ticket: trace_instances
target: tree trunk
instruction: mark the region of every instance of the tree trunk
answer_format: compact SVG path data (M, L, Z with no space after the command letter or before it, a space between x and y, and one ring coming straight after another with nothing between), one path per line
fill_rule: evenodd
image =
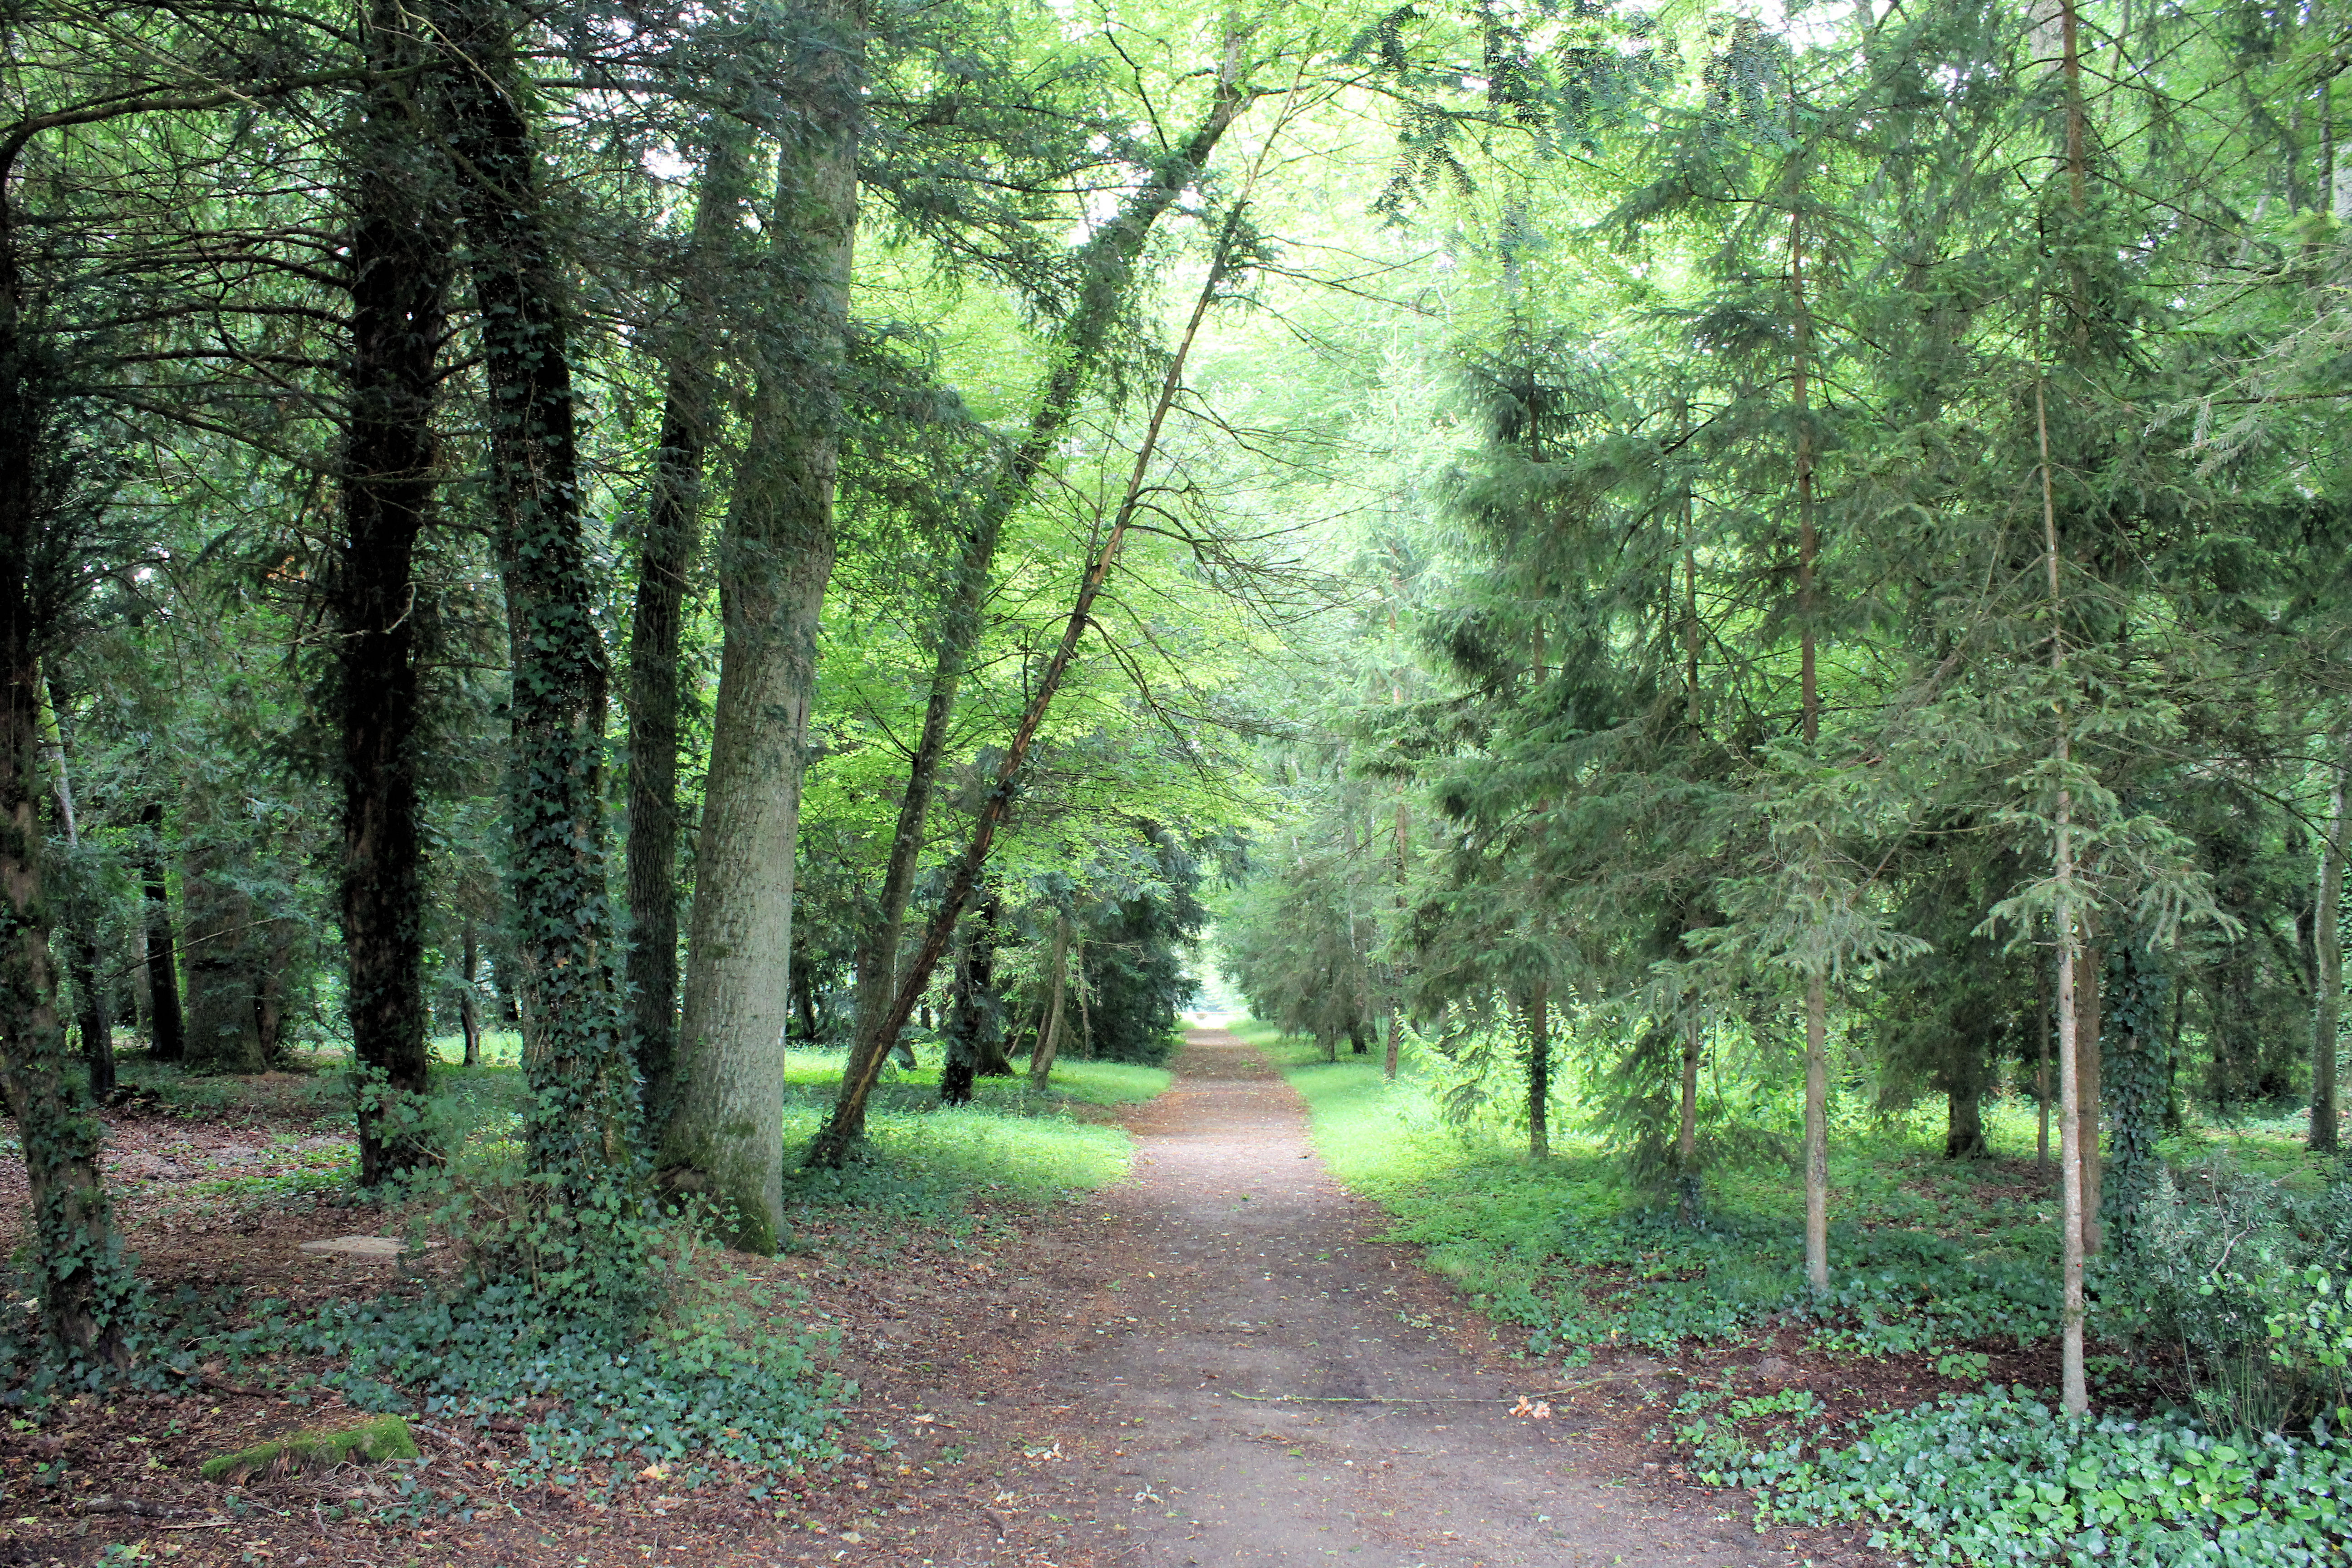
M1678 1119L1675 1159L1678 1208L1685 1222L1696 1222L1700 1209L1700 1173L1696 1135L1698 1081L1704 1045L1704 1029L1695 1021L1685 1024L1678 1099Z
M1990 1152L1984 1128L1980 1088L1971 1087L1948 1090L1948 1127L1945 1158L1952 1160L1986 1158Z
M420 83L390 74L372 79L362 97L349 200L350 406L341 476L344 533L330 598L335 621L342 784L341 932L347 963L346 1009L360 1085L357 1118L361 1184L372 1186L416 1168L426 1157L421 1112L429 1078L418 758L419 681L415 552L438 489L434 417L453 259L439 166L420 150L436 145L439 131L415 107ZM362 44L372 66L388 74L416 66L424 54L397 0L371 0Z
M481 1031L476 982L479 965L478 939L476 926L470 917L464 922L461 943L461 960L463 976L458 996L461 1031L463 1038L463 1065L469 1069L481 1065Z
M58 1009L41 801L47 792L40 720L43 697L41 658L52 631L44 612L58 602L57 584L46 581L47 563L66 556L50 536L47 487L58 470L47 443L56 427L48 357L20 330L22 296L9 166L0 160L0 1097L16 1123L27 1176L34 1283L43 1331L54 1347L121 1364L127 1360L120 1311L128 1289L98 1162L103 1130L71 1065Z
M859 930L856 955L857 1027L847 1075L854 1078L868 1056L877 1058L892 1043L878 1032L894 999L897 957L927 827L928 809L945 752L962 674L983 629L982 606L1003 525L1028 497L1037 477L1056 450L1106 355L1112 330L1131 301L1136 265L1157 222L1201 176L1214 148L1250 99L1230 70L1222 78L1204 121L1077 252L1076 271L1085 280L1077 301L1048 346L1051 371L1038 395L1026 434L985 492L962 542L954 581L939 622L939 640L922 730L912 755L874 921Z
M256 949L259 914L254 900L241 887L220 846L203 841L192 846L183 875L187 981L186 1064L199 1072L248 1074L263 1071L268 1065L259 1033L257 1007L258 974Z
M151 1054L157 1060L178 1062L185 1056L185 1030L176 959L176 943L166 873L167 858L163 842L163 809L161 801L151 801L142 809L139 853L147 938L145 963L149 985L152 1020Z
M500 6L445 4L433 11L447 49L451 132L472 281L480 319L483 374L491 409L488 489L504 583L511 661L509 889L515 923L514 979L525 1037L526 1152L542 1216L566 1228L631 1209L638 1101L633 1063L610 988L603 756L607 672L596 625L593 568L583 531L562 252L543 209L539 147L526 114L513 32L522 15Z
M86 1064L89 1095L101 1107L114 1100L117 1085L109 1002L101 978L100 913L84 866L75 864L68 871L67 935L71 981L76 999L81 1050ZM55 798L71 857L79 858L80 841L63 723L67 702L55 675L51 675L45 689L44 731L50 755Z
M755 400L719 553L723 643L700 838L676 1088L659 1152L666 1184L695 1186L724 1198L738 1215L733 1242L750 1252L772 1252L782 1227L782 1067L788 1009L793 866L822 600L836 551L833 508L839 448L839 383L846 353L848 292L857 202L856 162L864 85L864 8L859 0L826 0L808 13L811 32L788 75L799 100L780 158L770 241L769 307L759 326Z
M2082 1018L2075 992L2084 953L2078 937L2071 792L2067 780L2071 737L2065 689L2066 664L2061 566L2045 395L2042 380L2037 378L2035 392L2051 627L2051 665L2058 702L2053 759L2060 776L2053 820L2053 879L2057 894L2053 921L2057 938L2061 1152L2062 1307L2062 1405L2069 1415L2088 1412L2084 1337L2084 1163L2078 1152L2084 1127L2079 1040ZM2074 67L2074 16L2070 3L2062 13L2068 68Z
M894 1040L929 984L965 901L980 879L997 833L1008 815L1022 767L1076 652L1100 594L1143 499L1143 481L1156 453L1167 416L1176 401L1188 356L1230 266L1243 212L1232 207L1200 294L1170 363L1113 520L1085 574L1052 658L1039 676L1005 748L962 854L955 864L921 945L900 981L890 1009L873 1032L877 1042ZM831 1115L803 1158L812 1168L837 1168L863 1123L864 1105L882 1060L880 1052L854 1052Z
M678 303L681 320L669 349L664 414L638 556L629 663L627 893L631 939L626 965L632 1016L631 1038L651 1124L659 1126L668 1104L677 1037L679 811L677 796L682 679L679 658L686 580L700 544L705 458L718 415L714 369L723 315L716 271L739 228L747 184L747 136L740 122L723 114L713 117Z
M2342 945L2339 919L2347 828L2346 796L2343 769L2347 736L2340 730L2330 738L2328 763L2331 778L2328 816L2322 848L2314 923L2315 985L2312 1092L2308 1147L2315 1152L2336 1152L2339 1147L2336 1064L2342 997Z
M974 920L964 926L944 1025L947 1047L939 1096L943 1103L960 1105L971 1101L975 1079L983 1075L990 1061L1002 1057L1003 1007L994 989L999 900L992 892L980 900Z
M1536 1159L1549 1158L1549 1120L1551 1059L1548 984L1538 984L1525 999L1522 1008L1528 1040L1527 1065L1527 1105L1529 1125L1529 1153Z
M1827 1293L1830 1281L1827 1243L1828 1206L1827 1134L1826 977L1817 973L1807 978L1805 1011L1804 1158L1805 1178L1805 1265L1809 1283L1816 1293Z
M1052 1068L1058 1051L1063 1022L1071 922L1067 912L1057 911L1051 956L1052 978L1045 1015L1037 1045L1032 1052L1029 1079L1032 1089L1041 1090L1048 1088Z

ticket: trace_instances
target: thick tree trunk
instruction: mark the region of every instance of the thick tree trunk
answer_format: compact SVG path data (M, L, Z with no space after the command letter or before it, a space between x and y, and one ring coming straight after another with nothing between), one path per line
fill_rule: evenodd
M1057 912L1049 963L1052 973L1048 1001L1038 1041L1032 1052L1029 1077L1032 1089L1042 1090L1049 1086L1051 1071L1058 1051L1063 1025L1067 976L1066 973L1071 923L1067 912Z
M791 70L798 110L779 157L776 204L770 227L771 301L757 341L758 373L748 440L719 550L723 647L700 837L676 1087L659 1155L666 1183L721 1196L737 1216L734 1243L749 1251L772 1252L782 1226L782 1068L788 1005L794 853L822 602L836 549L833 508L839 448L839 382L846 352L848 292L857 202L856 161L864 82L864 7L859 0L827 0L809 12L810 32Z
M677 799L682 678L679 658L686 580L700 544L705 458L719 413L714 371L723 316L719 268L739 228L746 190L748 138L740 123L723 115L713 118L678 304L680 321L669 350L663 419L641 541L630 643L627 879L631 942L625 972L631 994L633 1047L652 1125L659 1126L667 1108L677 1045L679 807Z
M139 850L146 934L145 965L149 986L152 1026L151 1053L154 1059L177 1062L184 1058L185 1030L177 966L177 950L166 872L168 860L163 842L163 809L161 801L151 801L141 812L142 837Z
M259 1032L257 942L259 911L216 844L194 844L183 871L187 990L185 1062L199 1072L248 1074L265 1070L268 1063Z
M1983 1124L1980 1089L1948 1090L1948 1126L1945 1158L1956 1160L1986 1158L1990 1152Z
M44 355L23 337L16 226L6 163L0 162L0 1100L13 1117L27 1174L34 1283L42 1326L53 1346L121 1364L127 1359L121 1310L128 1287L97 1159L103 1133L72 1064L58 1010L41 800L47 792L40 722L44 644L52 632L41 612L57 600L57 585L42 580L47 564L65 555L46 534L44 483L58 468L44 447L54 428Z
M960 1105L971 1101L976 1077L988 1076L987 1066L1003 1056L1002 1002L994 989L999 901L992 892L980 900L975 918L964 926L944 1025L947 1046L939 1096L943 1103Z
M504 583L512 668L509 887L515 928L514 966L529 1100L524 1142L542 1213L567 1226L625 1209L636 1161L637 1099L635 1070L607 978L610 943L602 761L606 685L604 652L594 621L594 569L583 537L562 252L543 209L540 158L513 51L522 16L503 6L441 5L434 12L446 43L451 132L490 411L489 492Z
M1548 984L1538 983L1523 1002L1523 1015L1527 1037L1527 1107L1529 1129L1529 1153L1536 1159L1549 1158L1549 1121L1551 1062Z
M1212 153L1250 99L1237 77L1227 71L1202 123L1078 252L1076 268L1085 280L1081 295L1049 346L1051 371L1038 395L1026 434L984 494L962 542L954 580L940 619L939 642L922 728L910 763L874 921L858 932L856 958L857 1027L846 1077L855 1079L868 1057L877 1059L892 1044L879 1030L894 999L897 959L927 826L928 810L946 747L962 676L983 627L982 612L1003 523L1027 498L1037 477L1056 450L1100 366L1118 316L1129 306L1137 263L1156 224L1200 177ZM863 1132L858 1120L847 1135Z
M341 931L347 963L346 1011L361 1086L357 1114L361 1184L372 1186L414 1169L426 1157L421 1111L430 1076L424 950L423 847L417 776L419 688L415 552L438 489L433 421L453 261L440 170L428 153L439 132L418 109L419 81L386 74L366 88L354 139L347 275L352 302L349 410L341 477L344 534L330 600L336 623L342 785ZM389 74L416 64L425 53L395 0L373 0L363 41L370 62ZM265 984L263 1034L270 1035L268 991Z
M2308 1146L2313 1152L2336 1152L2339 1146L2336 1063L2343 987L2342 950L2339 918L2347 832L2346 792L2343 771L2347 736L2340 731L2331 737L2327 763L2331 776L2328 816L2322 846L2314 924L2315 983L2312 1090Z

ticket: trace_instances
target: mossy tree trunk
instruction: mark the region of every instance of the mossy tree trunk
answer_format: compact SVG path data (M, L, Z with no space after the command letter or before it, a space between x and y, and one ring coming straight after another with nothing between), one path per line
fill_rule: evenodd
M732 1241L748 1251L772 1252L782 1227L782 1078L789 1002L794 855L823 597L836 552L834 507L840 440L841 377L847 352L848 289L857 209L857 153L863 117L866 6L859 0L824 0L803 12L805 29L786 68L793 109L779 153L775 203L769 226L767 308L751 333L756 377L746 446L718 549L723 642L701 827L676 1082L658 1153L665 1184L718 1195L735 1215Z

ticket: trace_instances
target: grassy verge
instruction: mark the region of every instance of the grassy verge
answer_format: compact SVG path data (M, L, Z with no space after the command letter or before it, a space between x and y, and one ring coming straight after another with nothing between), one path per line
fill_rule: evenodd
M1675 1223L1630 1188L1622 1156L1584 1137L1554 1135L1550 1159L1533 1160L1500 1106L1457 1126L1437 1114L1444 1065L1408 1058L1399 1082L1383 1083L1377 1057L1325 1061L1314 1045L1247 1022L1235 1031L1264 1048L1309 1105L1312 1139L1339 1180L1394 1215L1393 1239L1413 1242L1531 1357L1580 1365L1607 1347L1641 1347L1685 1369L1685 1394L1654 1436L1682 1445L1704 1479L1751 1489L1761 1521L1851 1520L1870 1528L1874 1544L1930 1560L2002 1565L2101 1560L2154 1563L2339 1561L2352 1534L2352 1446L2322 1426L2248 1436L2211 1402L2184 1409L2192 1389L2148 1357L2163 1348L2129 1265L2095 1269L2095 1332L2115 1333L2092 1359L2097 1418L2068 1421L2051 1409L2057 1309L2054 1174L2034 1163L2035 1108L2013 1100L1987 1107L1995 1160L1944 1160L1940 1105L1886 1120L1847 1113L1832 1128L1832 1295L1817 1300L1801 1285L1801 1185L1794 1170L1766 1156L1711 1171L1699 1227ZM2160 1151L2175 1165L2235 1165L2250 1186L2320 1195L2328 1177L2288 1118L2179 1131ZM1804 1357L1765 1377L1753 1357L1793 1343ZM2327 1346L2352 1332L2315 1297Z

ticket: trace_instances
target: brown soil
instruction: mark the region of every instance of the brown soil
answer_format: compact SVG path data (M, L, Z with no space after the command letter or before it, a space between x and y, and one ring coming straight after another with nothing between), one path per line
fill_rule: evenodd
M194 1476L202 1458L349 1415L331 1396L309 1405L216 1375L202 1396L80 1404L34 1431L0 1431L0 1564L89 1563L111 1542L172 1563L320 1564L954 1564L963 1568L1207 1568L1337 1560L1390 1568L1878 1563L1847 1536L1750 1529L1744 1499L1691 1485L1647 1435L1685 1384L1677 1368L1634 1355L1607 1357L1563 1381L1504 1353L1493 1330L1403 1247L1376 1241L1385 1217L1337 1187L1307 1143L1303 1107L1256 1051L1222 1030L1192 1034L1170 1093L1125 1115L1139 1144L1135 1180L1051 1212L984 1213L972 1237L878 1233L869 1226L806 1237L804 1257L729 1261L805 1292L792 1321L838 1330L840 1370L859 1384L842 1441L851 1458L753 1496L744 1479L672 1495L659 1468L591 1479L621 1483L610 1497L496 1484L513 1433L446 1425L420 1428L428 1484L465 1483L496 1503L471 1523L403 1529L324 1515L397 1480L382 1469L251 1479L234 1518L226 1490ZM139 1176L141 1159L192 1169L202 1144L257 1140L133 1121L115 1124L109 1151L146 1276L165 1285L224 1279L251 1297L363 1297L383 1281L383 1266L301 1256L297 1241L369 1228L363 1214L205 1211L176 1175ZM1856 1369L1790 1363L1771 1380L1847 1384ZM65 1496L36 1483L36 1466L68 1463Z

